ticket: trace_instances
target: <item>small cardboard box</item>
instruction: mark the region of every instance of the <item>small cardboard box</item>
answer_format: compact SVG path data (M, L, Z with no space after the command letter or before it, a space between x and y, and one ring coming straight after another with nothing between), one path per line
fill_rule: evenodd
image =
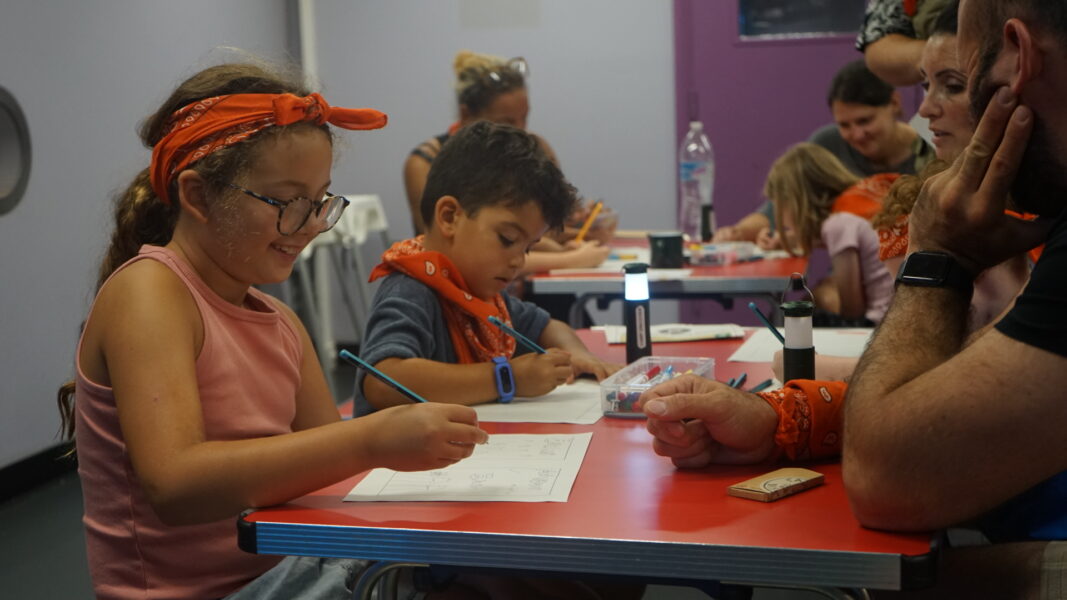
M822 484L824 480L824 475L807 469L799 468L782 468L728 487L728 495L765 502L771 502Z

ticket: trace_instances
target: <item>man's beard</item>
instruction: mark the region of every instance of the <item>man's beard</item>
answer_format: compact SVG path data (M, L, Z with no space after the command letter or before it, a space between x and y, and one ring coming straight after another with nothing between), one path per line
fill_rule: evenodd
M1031 110L1033 126L1027 145L1011 186L1011 199L1014 209L1043 216L1057 216L1061 211L1067 198L1067 169L1058 164L1049 130L1041 118ZM987 53L981 57L978 74L970 87L970 108L974 122L978 123L989 103L1001 86L989 81L990 70L999 52Z

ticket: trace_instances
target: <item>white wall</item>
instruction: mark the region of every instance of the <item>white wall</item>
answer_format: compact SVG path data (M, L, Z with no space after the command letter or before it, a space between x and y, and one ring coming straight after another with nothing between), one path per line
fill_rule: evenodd
M0 468L57 443L56 387L71 376L76 337L91 298L95 271L110 229L110 199L149 159L133 131L184 76L231 56L211 48L235 45L277 61L290 45L293 10L284 0L182 0L5 0L0 10L0 83L18 98L29 121L33 146L33 171L25 200L0 221ZM451 61L456 50L464 48L510 56L523 55L530 61L531 127L552 143L569 178L587 195L604 197L622 213L622 227L670 227L674 212L673 68L670 1L660 0L319 0L316 5L320 74L329 100L337 105L370 105L390 112L391 126L382 131L343 134L348 141L334 175L336 192L379 193L387 202L393 238L410 235L400 167L410 148L454 121Z
M384 1L316 0L315 7L319 74L331 103L376 107L389 113L390 124L383 132L347 134L352 147L342 155L334 174L335 192L379 193L385 203L393 238L410 236L411 228L401 174L402 164L410 150L426 138L443 132L457 117L451 62L457 50L466 49L508 57L524 56L531 67L529 129L543 136L555 148L566 176L587 196L603 197L621 213L621 228L669 228L674 222L674 79L671 2L664 0L462 0Z
M167 0L5 0L0 10L0 84L17 97L28 120L33 147L32 174L24 200L0 221L0 468L55 444L59 421L54 399L57 387L71 376L76 339L93 290L96 267L108 240L110 197L148 163L149 154L136 137L135 126L160 104L182 78L229 55L211 49L217 46L236 46L279 61L289 44L286 3L282 0L171 1Z

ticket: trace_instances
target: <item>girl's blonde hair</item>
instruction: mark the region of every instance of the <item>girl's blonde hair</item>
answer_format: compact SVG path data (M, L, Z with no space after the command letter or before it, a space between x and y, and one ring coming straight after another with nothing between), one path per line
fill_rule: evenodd
M830 214L834 201L840 194L861 179L851 172L828 150L812 143L800 143L791 147L775 161L770 170L764 186L764 195L773 202L778 233L787 251L795 255L809 255L820 234L821 225ZM783 217L786 213L793 215L794 229L791 233L792 241L787 236Z
M479 115L499 95L519 89L525 88L525 75L520 69L516 68L511 60L498 56L473 52L469 50L461 50L456 55L453 62L453 69L456 77L455 88L458 103L466 108L473 115Z

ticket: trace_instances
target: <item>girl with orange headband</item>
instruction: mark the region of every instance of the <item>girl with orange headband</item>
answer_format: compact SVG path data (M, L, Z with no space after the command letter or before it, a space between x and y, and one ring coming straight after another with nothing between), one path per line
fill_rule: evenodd
M331 125L346 129L376 129L385 126L387 116L375 110L331 107L324 99L255 66L231 64L206 69L181 84L141 129L141 138L152 150L151 166L136 177L115 205L115 228L76 355L77 378L59 392L66 433L76 439L84 498L88 560L98 598L299 598L306 588L329 589L323 597L346 597L362 562L262 556L243 553L236 544L235 517L246 508L281 503L373 467L416 470L444 467L470 455L474 445L487 439L470 407L437 403L394 407L360 419L341 422L308 334L291 309L252 286L287 279L298 255L316 235L333 227L348 201L329 192L332 157Z

